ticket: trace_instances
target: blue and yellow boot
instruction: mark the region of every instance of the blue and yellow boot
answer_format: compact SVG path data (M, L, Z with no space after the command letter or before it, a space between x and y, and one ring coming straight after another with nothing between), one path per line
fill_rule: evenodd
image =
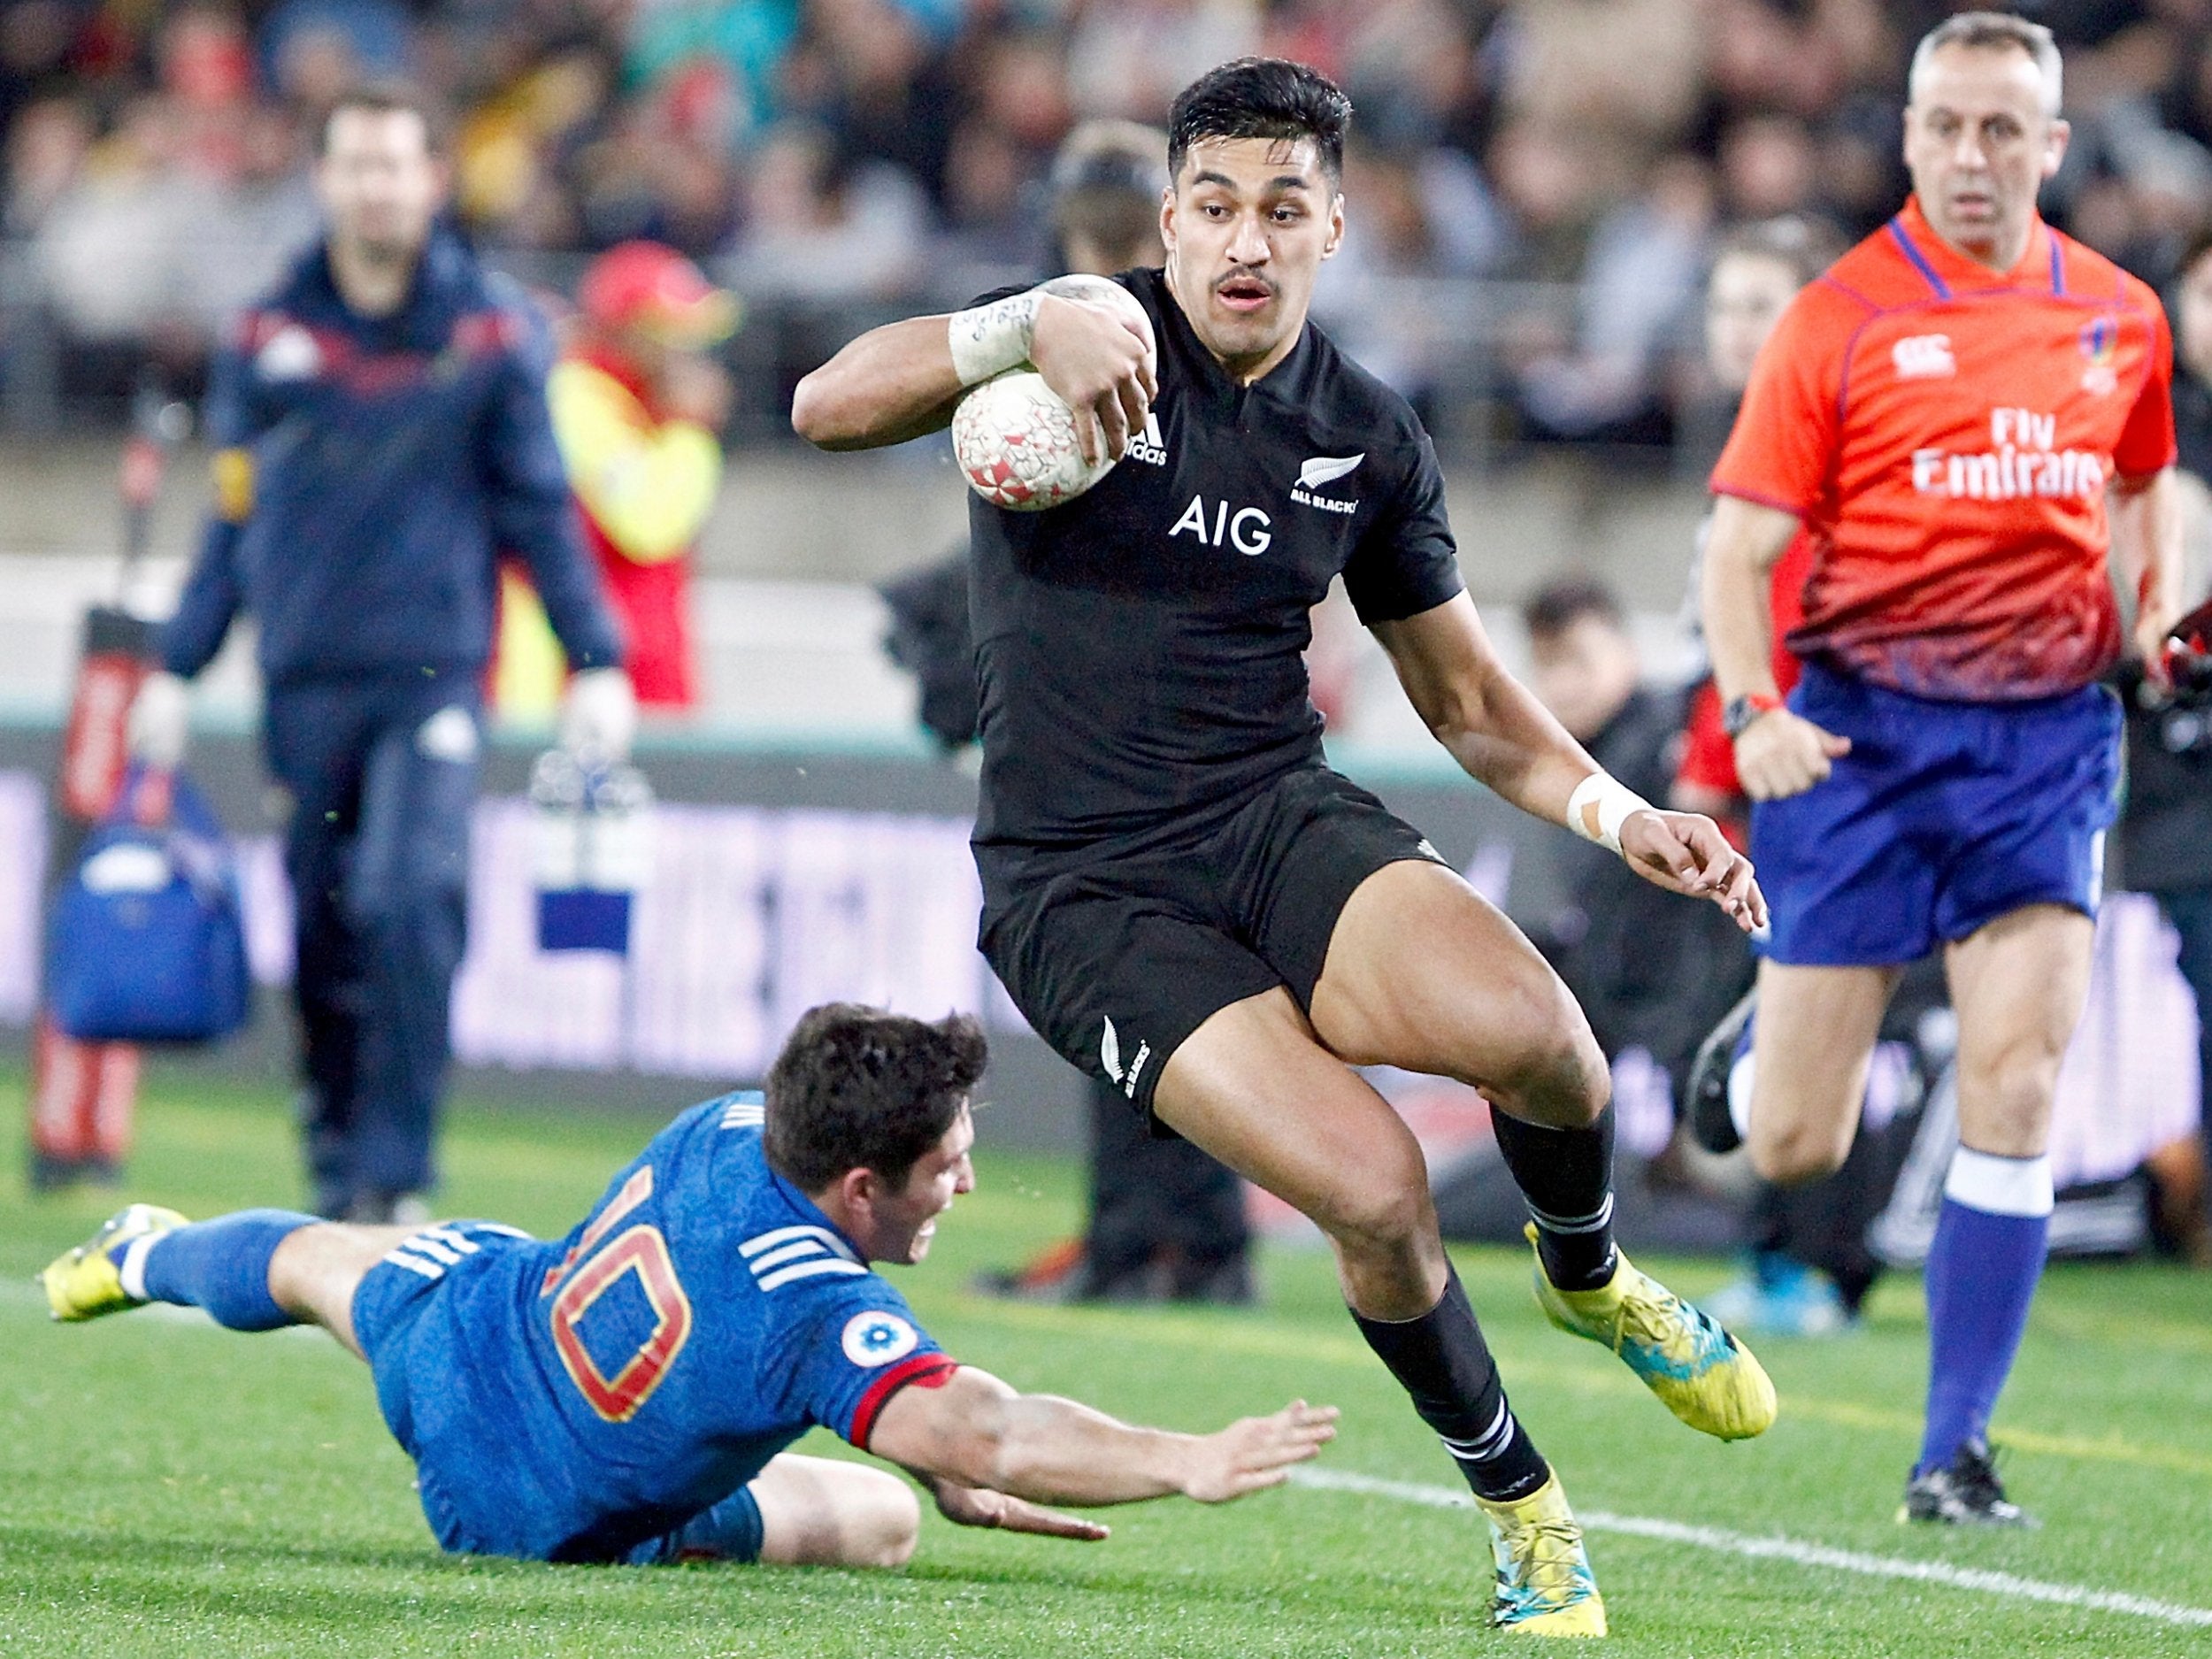
M1579 1529L1555 1473L1530 1496L1515 1501L1475 1500L1492 1526L1495 1577L1492 1617L1493 1627L1531 1635L1604 1637L1608 1632L1604 1605L1589 1565Z
M1548 1319L1559 1328L1603 1345L1615 1351L1682 1422L1724 1440L1755 1437L1771 1425L1777 1416L1776 1390L1755 1356L1710 1318L1639 1270L1620 1252L1614 1278L1599 1290L1560 1291L1548 1279L1539 1253L1534 1281L1536 1298ZM1525 1232L1532 1246L1537 1235L1532 1223Z
M125 1290L121 1271L122 1257L133 1244L158 1237L189 1224L188 1218L176 1211L149 1204L133 1203L109 1218L88 1241L64 1254L48 1265L41 1276L53 1319L75 1323L143 1305L143 1298Z

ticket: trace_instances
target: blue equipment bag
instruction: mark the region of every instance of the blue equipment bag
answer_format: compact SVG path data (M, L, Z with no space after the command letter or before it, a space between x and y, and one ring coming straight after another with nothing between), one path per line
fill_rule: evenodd
M134 764L111 811L95 827L52 909L48 936L47 999L58 1027L68 1036L85 1041L197 1042L226 1036L245 1025L250 1006L239 885L232 849L205 798L180 774L153 776ZM157 797L165 783L170 796L168 810L157 824L139 821L140 803Z

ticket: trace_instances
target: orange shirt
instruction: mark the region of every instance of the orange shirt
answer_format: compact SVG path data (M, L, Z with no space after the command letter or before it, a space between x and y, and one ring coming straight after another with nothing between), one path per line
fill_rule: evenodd
M2008 701L2065 693L2094 680L2117 657L2121 633L2106 565L2105 484L2111 474L2147 478L2174 461L2170 332L2153 290L2093 251L2037 221L2020 264L2000 274L1947 248L1913 203L1793 299L1761 354L1711 489L1799 513L1814 541L1803 621L1787 641L1793 650L1894 690L1952 700Z

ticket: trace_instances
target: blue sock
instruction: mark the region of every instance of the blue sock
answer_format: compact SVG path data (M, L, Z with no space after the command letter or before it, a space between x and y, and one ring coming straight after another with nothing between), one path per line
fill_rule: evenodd
M1947 1466L1963 1444L1983 1438L2019 1346L2045 1258L2053 1196L2048 1157L2002 1158L1961 1146L1955 1154L1924 1275L1932 1343L1926 1426L1916 1474Z
M757 1562L764 1540L764 1525L757 1499L749 1486L743 1487L693 1517L677 1530L639 1547L626 1558L633 1564L648 1565L710 1560L740 1563Z
M315 1224L316 1218L301 1213L264 1209L236 1212L129 1245L118 1263L126 1291L142 1299L201 1308L227 1328L248 1332L267 1331L298 1323L270 1295L268 1269L278 1245L297 1229Z

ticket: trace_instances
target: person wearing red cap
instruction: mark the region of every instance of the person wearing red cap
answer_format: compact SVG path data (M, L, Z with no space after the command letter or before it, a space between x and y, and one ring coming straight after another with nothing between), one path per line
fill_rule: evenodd
M718 490L723 459L717 432L728 413L728 379L704 351L733 332L739 311L733 296L712 286L694 263L662 244L642 241L623 243L595 259L580 284L577 331L548 383L554 431L608 599L625 633L638 701L645 706L689 710L700 698L688 614L691 552ZM513 713L550 708L557 697L558 669L535 598L518 572L504 583L500 653L493 692L498 706Z

